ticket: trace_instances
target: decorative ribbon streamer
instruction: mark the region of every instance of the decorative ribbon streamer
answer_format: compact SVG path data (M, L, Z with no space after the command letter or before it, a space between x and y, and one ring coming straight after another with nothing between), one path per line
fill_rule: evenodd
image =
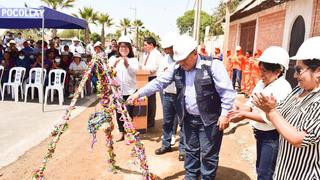
M68 122L70 119L71 113L74 108L75 110L75 105L78 98L83 89L85 84L88 79L92 69L97 60L98 59L93 59L91 63L88 64L84 73L81 81L75 92L74 96L69 106L66 110L64 115L62 119L62 123L58 125L55 126L51 133L52 138L49 143L47 151L39 168L38 168L34 170L32 179L44 179L44 172L46 168L46 166L48 162L52 157L55 151L56 145L59 141L60 137L68 127Z
M91 145L92 148L96 140L96 131L101 127L103 123L107 124L104 130L106 138L107 153L109 158L108 162L110 165L110 171L115 172L118 167L115 164L115 156L113 145L113 138L111 133L114 128L114 126L111 118L115 110L122 114L121 118L124 122L124 127L127 133L127 143L135 145L134 146L131 153L132 156L137 158L136 164L139 163L145 180L151 180L155 179L155 176L149 172L144 148L140 138L139 133L135 129L126 107L126 103L123 101L119 85L115 79L116 75L116 71L110 67L105 67L105 65L99 57L93 57L92 62L87 65L87 68L79 85L76 90L73 98L63 117L63 122L57 126L56 125L51 133L52 139L49 144L48 150L45 155L40 167L35 170L32 179L44 179L44 173L47 163L52 157L60 137L68 127L68 122L70 119L71 113L75 106L77 100L85 84L88 79L93 67L95 68L98 79L98 89L99 91L98 96L100 99L100 103L104 111L93 114L88 122L88 129L93 137ZM115 104L109 99L113 98L116 102Z

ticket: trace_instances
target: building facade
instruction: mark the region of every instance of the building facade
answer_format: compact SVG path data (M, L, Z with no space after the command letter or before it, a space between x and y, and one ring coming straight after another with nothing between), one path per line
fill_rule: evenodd
M244 52L248 50L253 51L257 49L264 50L268 47L273 45L282 47L288 51L290 56L295 55L298 49L303 42L305 40L311 37L320 35L320 0L244 0L237 8L235 12L231 15L230 20L229 32L228 49L234 52L237 45L241 46ZM296 86L296 81L293 79L294 67L295 62L290 60L290 67L287 73L287 78L290 82L292 86Z

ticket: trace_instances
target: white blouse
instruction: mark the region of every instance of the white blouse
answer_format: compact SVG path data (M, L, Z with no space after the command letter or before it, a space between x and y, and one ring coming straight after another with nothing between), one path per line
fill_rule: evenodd
M252 92L252 94L261 92L264 94L269 96L269 95L273 94L273 95L276 99L278 104L282 101L290 94L292 90L291 86L288 82L284 77L279 77L281 78L277 79L267 86L266 87L262 80L258 81L258 82ZM252 98L250 98L246 105L248 105L253 108L253 112L258 112L265 122L266 123L262 123L255 121L250 121L250 124L255 128L259 130L266 131L274 130L275 128L270 121L266 118L266 114L260 109L256 107L252 104Z
M121 59L117 64L115 68L115 69L117 73L117 78L116 78L120 85L122 95L132 95L136 90L136 73L139 67L139 64L137 58L128 58L128 62L129 66L126 68L124 64L124 60L120 57ZM114 56L109 59L109 66L114 66L117 58Z

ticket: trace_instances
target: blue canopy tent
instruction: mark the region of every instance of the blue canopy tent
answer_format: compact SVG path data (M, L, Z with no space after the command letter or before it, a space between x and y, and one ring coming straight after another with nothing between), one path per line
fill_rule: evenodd
M0 28L11 29L18 29L41 28L65 29L87 29L87 22L81 19L71 16L49 8L44 6L40 6L39 8L0 8ZM45 23L43 25L42 19Z
M86 29L88 26L86 21L60 12L49 8L44 6L40 6L39 8L0 8L0 28L7 29L25 29L38 28L42 28L42 69L43 65L44 54L43 50L44 44L44 28L63 29ZM42 103L42 110L44 111L43 101Z

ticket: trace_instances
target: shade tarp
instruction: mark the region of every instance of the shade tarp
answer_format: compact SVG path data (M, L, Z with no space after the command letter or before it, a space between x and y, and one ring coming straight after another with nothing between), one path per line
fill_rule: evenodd
M42 20L44 16L44 28L63 29L83 29L87 28L87 22L81 19L71 16L49 8L44 6L40 6L39 8L0 8L0 28L9 29L21 29L38 28L42 28Z

